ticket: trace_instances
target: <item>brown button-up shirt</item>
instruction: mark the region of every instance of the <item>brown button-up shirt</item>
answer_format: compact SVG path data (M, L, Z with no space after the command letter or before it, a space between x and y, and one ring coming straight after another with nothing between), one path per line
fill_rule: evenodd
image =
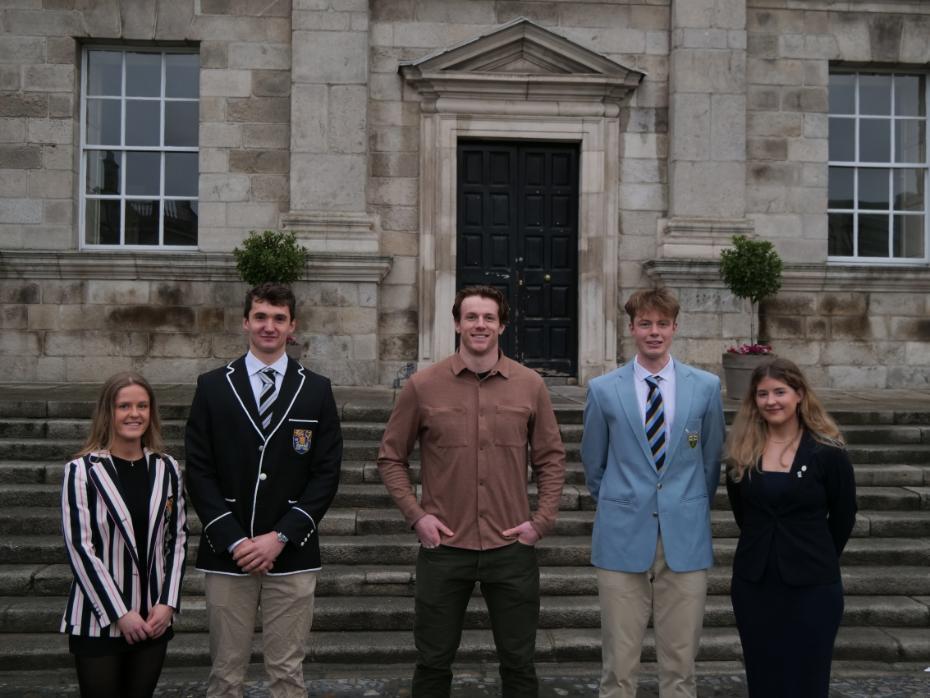
M399 395L382 440L378 461L381 478L410 526L427 513L436 516L455 533L442 541L443 545L478 550L498 548L513 542L500 533L529 520L542 537L554 527L565 474L565 453L547 389L539 375L502 355L490 373L482 382L466 367L460 356L456 354L414 375ZM418 504L409 476L409 456L418 438L420 443L422 499ZM527 492L527 464L535 470L538 492L538 508L531 516Z

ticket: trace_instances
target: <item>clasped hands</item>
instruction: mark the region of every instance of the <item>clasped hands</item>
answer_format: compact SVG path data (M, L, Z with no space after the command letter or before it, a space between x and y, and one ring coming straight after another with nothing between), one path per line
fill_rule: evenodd
M414 529L423 547L430 549L436 548L441 542L442 536L448 537L453 536L454 532L435 516L431 514L426 514L415 522ZM535 545L540 536L536 530L528 520L514 527L500 532L506 538L512 538L525 545Z
M175 610L166 604L157 604L149 611L147 619L143 619L139 612L130 610L118 619L117 626L128 644L133 644L148 639L154 639L163 635L170 625Z
M275 530L252 538L247 538L238 543L232 551L232 556L237 565L246 573L259 574L271 571L274 562L286 544L279 541Z

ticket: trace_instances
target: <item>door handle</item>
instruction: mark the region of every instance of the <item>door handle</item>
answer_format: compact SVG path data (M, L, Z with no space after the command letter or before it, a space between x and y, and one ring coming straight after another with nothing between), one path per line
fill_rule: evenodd
M544 281L548 283L549 282L551 281L551 275L547 273L547 274L544 275Z

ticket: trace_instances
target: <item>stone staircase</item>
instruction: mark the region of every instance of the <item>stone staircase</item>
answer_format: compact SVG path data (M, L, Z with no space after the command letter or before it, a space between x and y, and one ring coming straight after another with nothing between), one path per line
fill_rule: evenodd
M930 662L930 404L913 412L879 408L833 410L847 436L857 476L860 510L853 536L843 557L846 609L836 648L836 660L888 664ZM327 664L408 664L413 662L413 572L417 545L381 484L375 464L378 442L390 409L390 399L353 402L338 393L346 442L341 488L320 529L324 570L320 576L309 660ZM70 578L61 540L58 505L63 464L85 434L92 404L85 399L53 400L0 398L0 670L48 670L71 665L66 642L57 632ZM568 453L569 468L557 529L539 547L543 599L537 650L539 662L599 662L599 616L595 577L588 563L594 503L586 491L579 455L581 399L555 401ZM712 568L700 659L704 662L739 662L741 654L728 594L730 567L738 535L721 485L712 514L717 566ZM203 666L209 663L202 573L188 567L183 605L169 653L171 665ZM465 662L493 661L494 654L484 602L477 594L470 605L459 660ZM168 401L161 409L169 453L183 457L183 430L188 400ZM188 560L194 560L201 525L189 507L192 536ZM651 637L644 652L645 661L655 661Z

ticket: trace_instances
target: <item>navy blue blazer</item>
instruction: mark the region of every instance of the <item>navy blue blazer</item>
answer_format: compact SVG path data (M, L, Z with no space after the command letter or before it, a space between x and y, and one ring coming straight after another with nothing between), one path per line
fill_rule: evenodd
M773 544L780 574L786 584L797 586L834 583L840 579L839 558L849 538L854 525L857 508L853 467L844 449L819 443L806 430L799 444L790 472L789 490L773 504L764 496L762 480L765 476L754 470L747 472L739 483L733 482L728 473L726 483L728 495L735 519L741 529L733 566L733 574L748 581L758 581L763 576Z

